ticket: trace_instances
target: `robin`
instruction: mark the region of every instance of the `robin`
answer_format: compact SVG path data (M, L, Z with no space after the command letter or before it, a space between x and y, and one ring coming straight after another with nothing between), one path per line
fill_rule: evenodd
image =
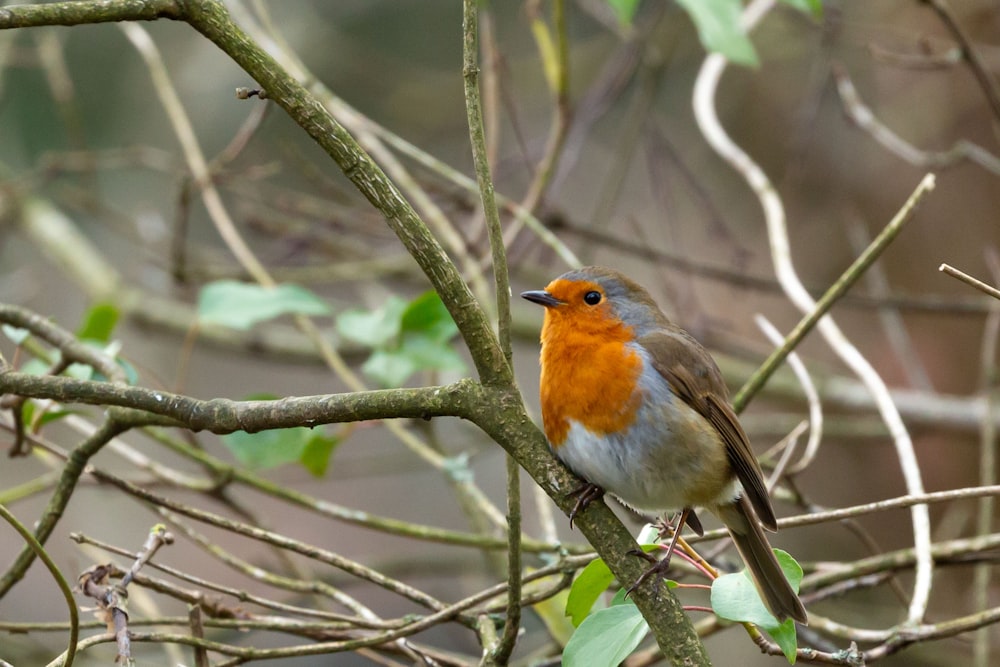
M579 491L578 501L570 517L606 491L637 510L653 513L682 510L665 557L648 570L635 585L653 574L665 572L683 523L702 533L693 507L706 507L725 524L769 611L782 622L789 617L806 624L807 612L784 575L761 527L775 532L777 525L761 470L731 404L720 371L711 356L692 336L668 320L645 289L615 270L592 266L562 274L542 290L522 292L521 297L546 307L542 332L540 395L544 430L554 454L586 483Z

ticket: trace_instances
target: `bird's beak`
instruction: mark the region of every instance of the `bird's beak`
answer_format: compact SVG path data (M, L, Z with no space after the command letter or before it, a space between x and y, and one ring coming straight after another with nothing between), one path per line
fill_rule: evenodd
M522 292L520 296L530 301L546 307L552 307L562 305L566 302L561 301L545 290L532 290L523 292Z

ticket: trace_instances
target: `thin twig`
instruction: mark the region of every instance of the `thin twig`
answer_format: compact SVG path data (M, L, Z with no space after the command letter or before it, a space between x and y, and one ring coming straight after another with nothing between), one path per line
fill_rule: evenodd
M962 160L967 160L994 174L1000 175L1000 159L982 147L968 140L959 140L950 148L944 151L935 152L922 150L904 139L877 118L874 112L864 103L845 69L841 66L835 64L832 69L837 91L845 113L851 121L891 153L910 164L927 169L941 169L949 167Z
M996 299L1000 299L1000 290L985 283L947 264L941 264L938 270L963 282Z
M985 487L973 487L913 495L900 496L895 498L843 508L782 518L777 521L779 529L807 526L863 516L888 510L905 508L923 504L930 504L958 500L1000 496L1000 485ZM705 531L704 536L693 536L686 539L692 544L707 540L720 539L728 536L725 529Z
M478 3L474 0L464 0L463 5L463 73L467 120L473 157L491 249L497 308L499 341L507 363L507 369L497 369L494 378L483 378L486 382L497 381L508 383L512 377L512 363L510 299L510 287L505 244L496 203L484 133L479 87L478 42ZM490 660L497 665L505 665L513 652L520 626L521 612L521 512L520 467L511 454L506 454L508 562L508 600L503 632L495 644L483 647L490 652Z
M985 62L977 50L973 47L972 42L953 14L946 0L919 0L924 4L929 5L939 17L953 37L961 50L962 55L976 79L994 115L996 120L1000 121L1000 89Z

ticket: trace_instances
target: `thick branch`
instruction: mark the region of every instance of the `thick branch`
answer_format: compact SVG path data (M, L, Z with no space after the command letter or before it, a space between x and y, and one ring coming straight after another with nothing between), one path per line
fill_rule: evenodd
M181 4L173 0L117 0L113 2L60 2L48 4L18 5L0 8L0 29L35 27L56 25L69 26L109 22L168 19L182 19Z
M30 398L43 398L61 402L126 407L175 420L175 425L197 431L206 430L219 434L241 431L251 432L300 426L394 418L429 418L437 416L466 416L478 402L472 390L478 386L473 380L462 380L449 386L385 390L313 396L292 397L266 401L235 401L223 398L203 400L146 388L52 376L39 376L15 372L0 373L0 394L8 393Z

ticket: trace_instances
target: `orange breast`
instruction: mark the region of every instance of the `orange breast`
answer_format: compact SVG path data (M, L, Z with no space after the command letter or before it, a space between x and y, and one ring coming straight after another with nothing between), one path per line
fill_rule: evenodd
M632 424L642 401L642 395L636 386L643 366L640 356L625 344L633 339L632 329L618 322L605 321L601 327L590 326L557 313L547 311L542 333L541 376L541 402L544 430L552 446L557 448L564 443L572 419L593 433L603 435L621 431Z

